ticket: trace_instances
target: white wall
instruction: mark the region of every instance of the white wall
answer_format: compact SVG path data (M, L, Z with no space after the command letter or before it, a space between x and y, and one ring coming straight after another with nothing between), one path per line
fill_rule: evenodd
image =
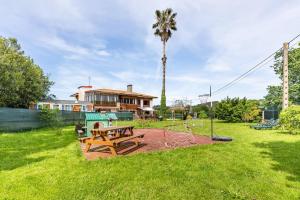
M79 88L77 92L78 92L79 96L78 100L81 101L85 101L85 91L91 90L94 88L87 88L81 87L83 88Z
M140 101L141 102L140 107L141 108L143 108L144 102L142 98Z

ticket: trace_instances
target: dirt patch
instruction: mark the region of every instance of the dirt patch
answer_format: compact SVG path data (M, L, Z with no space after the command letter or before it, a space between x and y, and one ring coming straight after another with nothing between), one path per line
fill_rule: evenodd
M196 145L209 144L213 143L209 137L205 136L194 135L189 133L169 131L165 131L162 129L135 129L133 134L145 134L144 138L139 139L140 141L140 145L136 147L133 142L130 141L122 143L117 149L118 155L130 155L143 152L148 152L162 150L172 149L182 147L187 147ZM110 151L107 147L93 145L88 153L84 152L85 144L81 144L81 148L84 153L85 157L89 160L100 158L110 157L112 156Z

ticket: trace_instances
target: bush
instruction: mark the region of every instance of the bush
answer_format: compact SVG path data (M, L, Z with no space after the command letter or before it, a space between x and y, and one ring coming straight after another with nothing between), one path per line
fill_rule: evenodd
M299 133L300 131L300 106L294 106L296 105L292 106L291 106L280 113L280 126L283 130L287 130L291 133Z
M203 119L204 119L208 118L208 114L203 110L198 113L198 118Z
M46 127L57 128L61 128L63 126L63 122L62 118L58 109L52 109L54 110L48 109L42 109L40 113L40 119ZM61 129L59 129L59 132L61 132Z
M194 118L190 115L187 115L186 120L192 120Z
M254 122L258 121L262 118L260 117L261 111L258 107L259 103L259 101L255 100L248 100L245 98L242 99L238 98L232 98L227 97L224 101L223 99L220 103L218 103L215 109L215 113L217 118L229 122Z
M200 105L202 104L193 106L193 111L197 113L198 114L198 118L204 119L202 118L208 118L210 110L211 109L207 106L209 105L202 105L204 104Z

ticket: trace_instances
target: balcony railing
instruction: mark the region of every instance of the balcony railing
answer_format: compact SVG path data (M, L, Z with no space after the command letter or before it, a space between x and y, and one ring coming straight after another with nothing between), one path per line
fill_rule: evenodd
M103 106L112 107L116 107L117 106L117 102L113 102L101 101L95 101L94 104L96 106Z
M136 110L138 107L139 106L135 104L131 104L121 103L120 106L121 109L124 110Z

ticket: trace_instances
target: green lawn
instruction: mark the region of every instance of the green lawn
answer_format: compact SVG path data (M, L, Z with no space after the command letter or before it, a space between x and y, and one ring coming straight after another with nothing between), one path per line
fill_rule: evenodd
M0 134L0 199L65 199L190 199L300 199L300 135L293 135L283 134L276 131L258 131L250 129L246 124L229 124L221 122L216 122L216 133L233 137L234 141L229 143L206 145L170 151L158 152L90 161L86 161L82 155L72 127L66 127L61 135L50 129L45 129L15 134ZM204 135L209 135L209 122L194 121L193 133ZM162 127L167 123L171 124L174 122L157 122L146 125L153 127ZM123 122L117 124L132 123L141 126L135 122ZM184 131L183 125L177 128Z

